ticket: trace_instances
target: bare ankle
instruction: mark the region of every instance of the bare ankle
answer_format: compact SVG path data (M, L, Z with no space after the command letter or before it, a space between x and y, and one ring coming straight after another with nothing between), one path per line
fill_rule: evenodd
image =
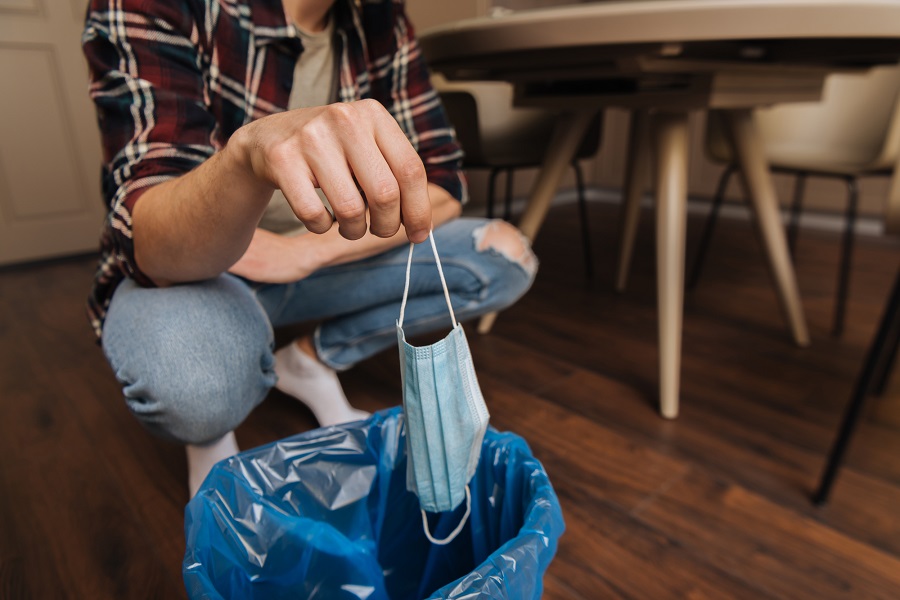
M298 349L308 356L320 362L318 356L316 349L311 336L307 335L297 339L294 342Z

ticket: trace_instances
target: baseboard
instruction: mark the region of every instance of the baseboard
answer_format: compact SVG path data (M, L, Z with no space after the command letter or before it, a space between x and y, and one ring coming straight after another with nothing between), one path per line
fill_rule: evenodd
M804 230L830 232L842 232L844 228L844 216L839 214L811 211L804 211L800 216L799 227ZM876 237L884 234L883 220L868 216L857 217L855 228L855 235ZM587 202L606 204L621 204L621 191L602 188L587 188L586 193ZM720 212L720 219L749 220L750 216L749 208L745 205L726 202ZM702 198L689 198L688 207L689 214L707 214L710 208L711 200ZM553 205L566 205L578 202L575 190L565 190L555 195ZM514 199L511 207L513 214L518 215L524 210L526 198L518 197ZM484 215L484 205L469 205L463 212L468 215ZM653 203L650 195L645 195L641 205L646 208L652 207ZM783 208L782 217L787 223L788 213Z

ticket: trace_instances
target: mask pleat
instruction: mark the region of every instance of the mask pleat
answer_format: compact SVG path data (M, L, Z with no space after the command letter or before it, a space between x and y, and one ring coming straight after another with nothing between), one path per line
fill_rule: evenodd
M452 409L453 395L447 387L449 383L446 376L450 367L446 338L434 345L432 351L433 377L438 418L435 428L441 432L441 454L440 473L434 473L436 480L440 479L440 503L447 504L452 501L451 476L449 469L449 463L452 457L446 456L447 447L446 440L452 439L453 431L447 431L447 423L453 419Z
M418 368L422 369L420 382L421 405L425 418L424 423L425 453L428 459L429 477L434 504L439 504L446 493L444 489L446 484L444 464L446 460L444 453L444 433L440 423L441 419L438 397L438 390L435 384L436 375L435 354L433 347L419 349L425 351L427 360L416 361Z

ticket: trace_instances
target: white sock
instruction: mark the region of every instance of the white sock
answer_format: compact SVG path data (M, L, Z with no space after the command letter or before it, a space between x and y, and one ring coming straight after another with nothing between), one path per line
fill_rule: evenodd
M211 469L217 462L233 456L239 452L233 430L212 443L201 445L186 445L186 451L188 466L189 488L191 499L196 493Z
M370 413L353 408L346 399L335 371L299 349L295 343L291 343L275 352L275 371L278 377L275 387L284 393L299 399L312 411L321 426L328 426L367 418Z

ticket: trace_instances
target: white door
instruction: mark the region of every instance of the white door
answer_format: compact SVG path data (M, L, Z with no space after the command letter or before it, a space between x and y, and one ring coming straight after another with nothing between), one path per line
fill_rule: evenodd
M94 110L87 94L87 68L79 46L87 0L0 0L0 265L91 251L97 248L100 226L104 212L100 191L100 147Z

